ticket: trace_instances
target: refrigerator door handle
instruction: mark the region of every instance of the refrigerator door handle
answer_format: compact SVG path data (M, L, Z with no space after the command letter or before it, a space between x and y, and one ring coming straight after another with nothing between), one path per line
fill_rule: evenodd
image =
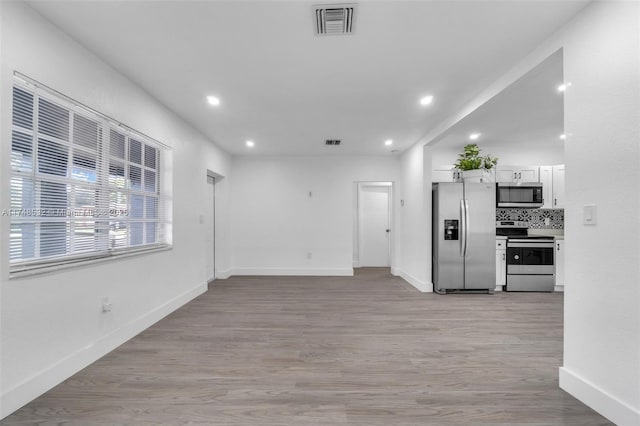
M465 232L464 243L464 256L466 257L467 252L468 238L470 224L469 215L469 207L468 200L464 200L465 223L465 227L464 232Z
M466 221L467 217L466 212L466 200L462 199L464 200L460 200L460 214L461 222L460 237L461 235L460 242L460 256L463 257L466 255L466 239L467 235L466 230L467 226Z
M465 234L465 225L464 221L465 217L464 210L464 200L460 200L460 256L462 257L464 256Z

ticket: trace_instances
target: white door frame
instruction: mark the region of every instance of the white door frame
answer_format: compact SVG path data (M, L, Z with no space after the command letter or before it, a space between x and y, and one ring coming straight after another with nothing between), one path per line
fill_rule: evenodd
M207 282L211 282L215 280L216 276L216 234L216 222L215 218L216 214L216 187L217 179L214 174L207 172L207 196L206 198L208 204L209 200L209 191L212 191L212 205L206 207L206 213L209 217L206 218L207 224L210 219L212 222L212 226L211 230L213 233L211 241L213 245L211 253L214 259L207 259L207 262L205 266L207 271L207 275L209 275L208 271L209 261L213 261L213 272L212 276L207 276L206 278ZM209 256L209 247L207 247L205 251L206 255ZM207 234L207 245L209 243ZM205 230L208 234L209 229ZM210 184L212 188L208 188Z
M360 207L361 205L361 198L362 188L371 187L389 187L388 216L390 233L388 250L390 267L393 267L394 262L393 255L394 228L393 209L394 182L390 181L365 181L361 182L354 182L355 197L355 204L353 234L353 267L355 268L360 267L360 262L361 244L360 233L361 216L362 212Z

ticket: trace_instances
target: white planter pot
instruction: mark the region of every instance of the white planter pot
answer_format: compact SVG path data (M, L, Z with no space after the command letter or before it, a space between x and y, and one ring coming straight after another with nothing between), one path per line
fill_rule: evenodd
M490 172L483 169L477 169L475 170L470 170L462 171L462 177L464 182L473 182L482 183L493 182L492 175Z

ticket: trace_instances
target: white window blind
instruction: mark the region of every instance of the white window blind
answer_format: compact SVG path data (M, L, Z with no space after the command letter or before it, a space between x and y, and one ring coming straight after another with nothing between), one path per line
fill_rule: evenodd
M12 273L93 259L166 246L164 213L165 209L160 167L167 147L27 78L16 76L13 91L12 133L11 144L11 207L2 213L10 216L10 261Z

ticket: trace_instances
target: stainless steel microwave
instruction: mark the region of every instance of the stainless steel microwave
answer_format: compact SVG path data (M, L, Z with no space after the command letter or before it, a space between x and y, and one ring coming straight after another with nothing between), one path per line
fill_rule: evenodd
M497 207L509 207L532 208L537 208L542 207L544 202L543 197L543 190L542 183L497 183L496 196Z

